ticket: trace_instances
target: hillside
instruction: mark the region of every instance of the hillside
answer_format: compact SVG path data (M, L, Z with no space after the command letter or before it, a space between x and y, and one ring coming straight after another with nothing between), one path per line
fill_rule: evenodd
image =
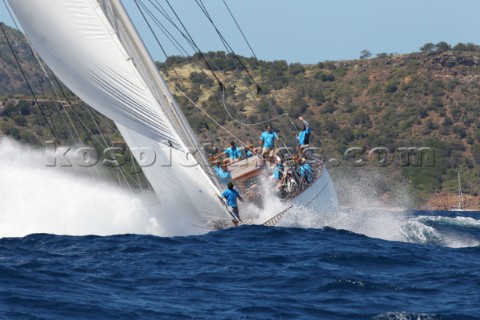
M42 83L46 82L46 78L41 70L41 67L37 64L33 63L33 53L26 41L25 37L22 33L15 29L2 24L7 36L6 38L3 33L0 36L0 96L12 96L16 94L28 95L32 95L29 85L37 95L44 90L50 91L52 89L42 86ZM28 86L25 79L25 77L28 81Z
M401 55L382 54L374 58L349 61L329 61L312 65L288 64L284 61L267 62L251 58L237 58L222 52L207 52L206 57L215 68L214 72L206 68L198 55L189 58L171 57L164 63L157 63L169 83L192 126L212 153L225 147L232 138L223 129L227 130L247 144L258 144L258 138L267 120L278 132L287 146L294 145L292 120L299 127L297 117L302 114L309 121L314 132L314 145L324 148L325 159L337 159L330 163L332 175L339 179L346 175L361 182L379 172L382 177L370 190L380 198L391 199L399 185L407 188L409 193L415 194L417 206L429 202L431 207L441 207L440 202L432 200L435 195L441 197L446 208L457 201L455 195L458 189L457 172L461 172L463 192L472 196L468 206L478 206L480 155L480 109L478 105L480 89L477 79L480 71L480 55L477 51L449 50ZM48 89L33 86L37 101L31 98L9 48L3 39L0 43L0 93L4 98L0 106L0 131L18 140L38 145L53 137L47 122L63 143L71 142L72 129L64 120L65 116L82 121L93 132L87 132L83 125L74 124L83 143L94 143L101 131L109 142L122 140L112 123L96 113L92 116L87 108L77 101L73 103L67 98L48 98ZM35 65L28 47L13 29L9 29L12 35L14 47L31 83L43 83L44 79L38 79ZM378 147L387 152L386 162L380 163L368 153ZM422 159L418 148L431 148L426 159ZM224 94L220 89L219 81L225 88ZM190 98L195 104L188 101L183 94ZM247 66L248 74L241 65Z
M479 52L448 51L400 55L382 55L376 58L351 61L324 62L316 65L287 64L281 61L265 62L247 59L250 72L255 75L262 90L257 99L257 106L253 108L238 89L242 85L234 81L242 71L233 69L226 72L221 80L223 84L233 83L237 88L229 92L226 106L221 106L218 88L205 70L200 73L197 61L169 60L162 66L166 74L171 75L174 67L188 96L196 98L196 102L237 135L249 137L249 142L254 142L262 126L256 126L253 134L250 126L239 125L230 119L224 109L227 106L236 119L248 123L258 122L279 115L285 111L293 118L303 114L310 120L316 136L315 143L325 148L328 157L342 158L348 148L359 147L363 156L376 147L388 147L391 168L379 168L388 175L399 172L410 182L420 199L426 199L437 193L454 193L458 191L457 171L461 172L463 192L477 196L479 181L480 147L478 143L480 123L478 100L480 89L477 79L480 69ZM405 163L405 153L398 148L417 148L428 147L434 150L434 164L418 165L416 158ZM209 120L190 107L185 112L204 139L214 139L218 133L200 129L205 122L211 128ZM286 137L293 128L289 122L281 118L272 122ZM223 53L211 53L209 59L223 58ZM226 145L225 138L221 145Z

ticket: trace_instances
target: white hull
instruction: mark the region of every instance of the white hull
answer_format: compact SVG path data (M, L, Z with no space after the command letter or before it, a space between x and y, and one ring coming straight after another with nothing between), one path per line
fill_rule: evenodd
M296 197L291 200L291 203L297 206L301 206L319 213L336 212L339 210L339 205L335 188L328 172L325 167L320 177L311 185Z

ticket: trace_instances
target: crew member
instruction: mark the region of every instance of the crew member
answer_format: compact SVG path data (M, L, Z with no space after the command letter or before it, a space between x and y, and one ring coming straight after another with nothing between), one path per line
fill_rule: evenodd
M297 172L304 178L307 183L309 183L313 182L313 173L311 165L308 163L304 161L306 160L302 158L301 160L300 158L300 163L298 167L298 171Z
M254 146L253 145L249 145L247 148L246 154L246 158L249 158L255 154L257 152L254 150Z
M220 174L218 173L222 170L221 166L221 162L220 160L216 160L215 165L213 168L213 171L218 175Z
M270 125L266 125L266 129L262 134L260 140L261 145L263 149L262 150L262 154L264 159L268 158L271 152L271 151L275 149L275 140L279 138L276 132L273 132Z
M235 226L238 226L239 221L241 222L240 216L239 215L239 211L237 203L237 197L240 201L244 201L243 200L238 191L233 187L233 183L229 182L227 185L227 189L222 193L221 197L225 198L227 201L227 205L231 207L234 218L232 221Z
M227 167L227 164L222 162L221 169L217 171L217 175L219 176L220 181L222 184L226 184L230 182L231 178L231 174Z
M311 133L311 130L308 123L304 118L300 116L299 119L300 120L302 121L303 125L302 129L298 134L297 138L299 147L301 149L303 149L303 147L309 144L310 137Z
M230 160L233 161L238 160L242 155L242 154L240 150L236 145L234 141L231 141L230 143L230 147L225 150L224 154L229 157Z
M277 164L274 171L273 176L277 182L282 180L282 179L284 175L284 167L283 162L280 157L277 156Z

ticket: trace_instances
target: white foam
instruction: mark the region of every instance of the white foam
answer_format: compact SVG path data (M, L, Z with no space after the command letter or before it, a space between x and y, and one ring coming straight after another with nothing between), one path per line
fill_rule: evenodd
M190 221L183 219L181 213L177 213L172 217L173 208L158 209L158 203L147 195L139 195L118 187L114 183L77 174L72 168L46 167L45 153L41 150L35 150L3 137L0 141L0 176L2 180L0 186L1 199L0 204L0 237L23 236L33 233L47 233L67 235L105 235L131 233L142 234L151 234L165 236L202 233L206 231L194 227Z

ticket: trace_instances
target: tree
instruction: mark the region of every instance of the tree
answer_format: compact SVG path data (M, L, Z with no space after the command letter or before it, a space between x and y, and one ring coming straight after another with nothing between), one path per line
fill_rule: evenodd
M373 55L372 54L369 50L363 50L360 52L361 56L360 54L360 59L364 60L369 58Z
M436 47L436 52L441 53L446 51L450 51L451 50L451 46L448 43L444 42L440 42L435 45Z
M427 43L421 47L420 50L423 52L431 52L435 51L436 47L433 43Z
M21 114L25 116L30 115L31 111L31 108L29 104L26 100L20 100L18 103L18 107Z
M453 47L452 50L455 51L467 51L467 46L463 43L459 43Z
M293 63L289 65L289 73L294 76L298 75L299 74L303 74L305 71L303 65L299 63Z

